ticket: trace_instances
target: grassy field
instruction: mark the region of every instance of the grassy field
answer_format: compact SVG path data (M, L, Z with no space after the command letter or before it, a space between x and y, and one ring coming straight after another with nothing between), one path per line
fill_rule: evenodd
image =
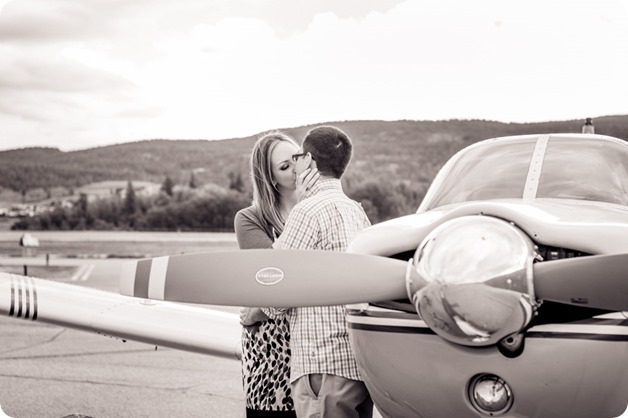
M121 239L133 237L132 233L127 234L121 233L119 237L120 241L100 240L102 241L85 240L42 240L39 248L25 259L27 264L27 275L37 277L51 279L68 279L76 273L81 265L67 265L61 266L55 265L54 261L50 261L50 265L46 267L44 261L47 254L51 260L65 258L89 259L98 258L147 258L188 253L222 251L238 249L236 241L212 241L199 236L198 241L192 240L180 240L180 234L173 233L171 240L163 239L132 241L122 241ZM24 274L24 267L10 262L3 263L2 258L8 260L12 258L25 256L16 240L0 240L0 271L20 275Z
M11 227L11 226L14 222L14 221L4 217L0 217L0 233L3 231L9 231Z
M171 242L165 241L154 242L150 241L144 242L127 242L117 241L97 242L93 241L77 242L43 241L37 251L37 257L45 257L45 254L50 254L50 257L105 258L136 258L153 257L186 253L214 251L236 249L238 248L236 242L187 242L175 241ZM17 243L0 241L0 257L18 257L22 255L22 248Z
M65 187L52 187L47 191L42 188L34 188L29 190L23 197L21 193L5 188L0 188L0 207L10 207L15 204L46 204L53 200L76 200L82 192L90 196L99 198L113 196L116 192L127 189L128 181L111 180L113 181L103 181L91 183L77 188L71 191ZM134 188L137 193L154 193L159 190L160 184L146 181L136 180L132 182Z
M49 279L66 279L71 277L75 274L79 267L77 266L39 266L27 265L27 275L40 278ZM0 265L0 272L22 275L24 274L24 265Z

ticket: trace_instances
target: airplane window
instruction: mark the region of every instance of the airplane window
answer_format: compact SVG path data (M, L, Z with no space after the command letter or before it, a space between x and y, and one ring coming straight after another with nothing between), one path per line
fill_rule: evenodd
M440 176L444 180L425 207L429 209L459 202L505 198L521 198L522 196L535 144L535 137L529 140L513 142L513 141L491 142L465 150L447 171L444 176Z
M628 206L628 147L614 142L598 139L565 138L553 137L549 141L544 161L537 193L537 198L557 198L585 200L611 203Z

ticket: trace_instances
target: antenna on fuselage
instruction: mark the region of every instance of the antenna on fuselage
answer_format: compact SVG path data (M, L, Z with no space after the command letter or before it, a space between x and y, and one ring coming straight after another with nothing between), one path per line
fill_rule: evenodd
M593 124L592 122L592 118L586 118L586 120L583 126L582 127L582 133L585 134L593 134L595 133L595 129Z

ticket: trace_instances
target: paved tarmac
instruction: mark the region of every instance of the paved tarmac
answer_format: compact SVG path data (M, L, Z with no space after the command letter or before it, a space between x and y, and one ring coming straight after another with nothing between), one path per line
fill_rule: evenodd
M96 418L115 417L222 417L229 418L244 417L244 400L241 383L240 364L237 360L222 359L170 349L158 348L141 343L129 342L31 321L2 317L0 321L0 405L5 414L14 418L50 417L57 418L78 414ZM50 262L58 265L81 264L74 277L57 280L116 293L121 260L83 259L55 259ZM14 258L1 258L0 266L9 264L22 265L25 261L43 263L43 259L29 260ZM239 308L223 308L236 313Z

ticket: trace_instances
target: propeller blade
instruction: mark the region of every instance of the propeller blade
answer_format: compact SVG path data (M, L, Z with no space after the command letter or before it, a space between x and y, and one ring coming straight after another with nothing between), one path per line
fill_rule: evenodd
M628 254L602 255L588 256L538 263L534 264L534 284L536 296L540 299L575 305L615 311L628 311Z
M264 249L188 254L139 260L125 264L121 275L120 292L125 295L160 300L219 305L288 307L334 305L399 299L407 296L405 281L408 262L378 256L315 250L276 250ZM413 280L418 280L413 268Z

